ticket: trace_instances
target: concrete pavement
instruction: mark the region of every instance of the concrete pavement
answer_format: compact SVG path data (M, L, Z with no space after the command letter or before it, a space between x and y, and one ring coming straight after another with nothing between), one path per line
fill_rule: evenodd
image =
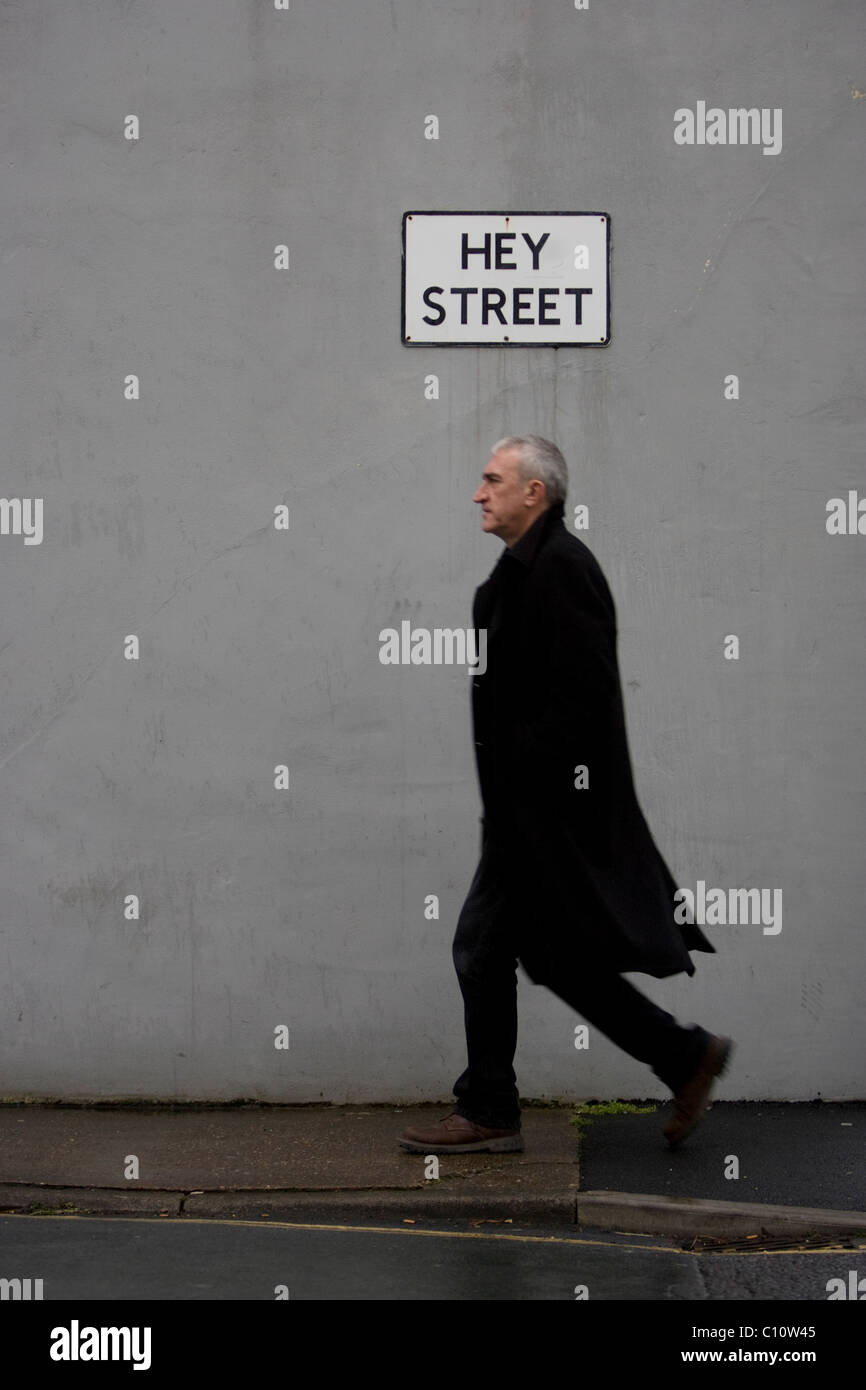
M449 1217L507 1225L545 1222L689 1238L866 1234L864 1147L866 1108L863 1104L754 1105L719 1102L681 1148L671 1153L659 1132L668 1108L646 1114L592 1115L580 1131L580 1156L572 1107L527 1107L522 1114L526 1146L523 1154L438 1156L438 1168L425 1157L399 1151L395 1139L405 1127L437 1120L449 1106L275 1106L252 1103L227 1106L8 1104L0 1106L0 1212L62 1212L295 1220L438 1220Z

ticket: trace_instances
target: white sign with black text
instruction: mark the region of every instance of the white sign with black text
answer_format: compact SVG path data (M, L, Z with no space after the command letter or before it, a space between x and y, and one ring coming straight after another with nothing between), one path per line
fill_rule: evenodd
M409 345L600 346L610 341L609 285L610 217L603 213L459 213L406 212L403 219L403 342Z

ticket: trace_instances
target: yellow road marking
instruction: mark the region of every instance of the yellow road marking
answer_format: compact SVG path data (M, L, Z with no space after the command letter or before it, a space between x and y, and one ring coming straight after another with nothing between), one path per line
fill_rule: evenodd
M800 1254L851 1254L856 1249L866 1249L866 1242L855 1246L832 1246L802 1250L796 1248L796 1240L792 1240L791 1248L783 1250L693 1251L653 1244L635 1245L618 1242L572 1237L526 1235L515 1233L471 1231L467 1232L434 1230L421 1227L400 1226L396 1227L361 1226L332 1223L308 1223L230 1218L176 1217L140 1217L61 1214L0 1213L2 1215L29 1220L90 1221L103 1221L116 1224L119 1220L138 1225L142 1224L219 1225L292 1230L353 1232L392 1235L419 1235L451 1239L475 1239L577 1246L590 1246L621 1250L644 1251L692 1256L708 1254L761 1254L765 1255Z

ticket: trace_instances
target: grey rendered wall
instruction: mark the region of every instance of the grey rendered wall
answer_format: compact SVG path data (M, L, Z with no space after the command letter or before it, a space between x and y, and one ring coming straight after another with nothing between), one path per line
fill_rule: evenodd
M407 618L428 628L470 624L471 594L499 558L470 501L492 442L507 432L534 431L558 439L573 468L569 506L589 506L589 543L614 588L634 771L647 819L679 883L783 890L782 931L751 924L710 928L719 955L698 957L696 978L641 982L666 1008L736 1037L740 1051L720 1096L782 1099L863 1097L863 534L829 535L827 501L863 491L863 8L858 0L593 0L580 11L569 1L290 0L149 0L5 0L1 7L3 496L44 501L42 543L2 534L2 976L3 1095L341 1100L444 1099L463 1064L462 1013L449 953L453 926L475 864L479 817L465 671L380 665L378 632ZM400 220L406 209L606 210L612 218L612 343L605 349L407 348L400 343ZM588 1049L574 1049L575 1018L554 997L521 982L521 1092L536 1096L663 1095L651 1074L591 1031ZM674 112L697 104L783 110L782 147L677 145ZM424 399L427 374L440 376L439 400ZM427 115L439 116L439 140L424 138Z

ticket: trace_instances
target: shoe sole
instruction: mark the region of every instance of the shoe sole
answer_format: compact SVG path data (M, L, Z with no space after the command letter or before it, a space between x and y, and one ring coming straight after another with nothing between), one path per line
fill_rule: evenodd
M716 1068L712 1073L703 1106L696 1114L690 1123L673 1136L669 1137L666 1130L663 1132L670 1148L675 1148L690 1134L703 1119L711 1105L710 1098L712 1087L717 1079L725 1073L734 1050L733 1040L725 1039L721 1053L717 1061Z
M397 1143L403 1150L414 1153L447 1155L453 1153L489 1152L491 1153L524 1152L524 1143L521 1136L511 1136L497 1139L461 1144L432 1144L426 1145L419 1142L400 1138Z

